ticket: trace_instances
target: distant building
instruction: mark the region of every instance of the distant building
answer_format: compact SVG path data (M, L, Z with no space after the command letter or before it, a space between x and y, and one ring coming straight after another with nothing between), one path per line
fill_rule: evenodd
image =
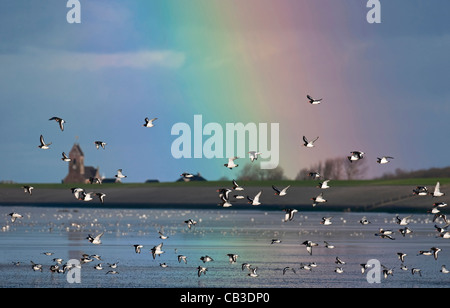
M159 180L157 179L149 179L144 182L146 183L159 183Z
M95 168L90 166L84 166L84 154L79 144L75 143L69 153L69 157L71 160L69 163L69 170L67 176L64 178L63 183L89 183L90 178L100 178L99 168Z

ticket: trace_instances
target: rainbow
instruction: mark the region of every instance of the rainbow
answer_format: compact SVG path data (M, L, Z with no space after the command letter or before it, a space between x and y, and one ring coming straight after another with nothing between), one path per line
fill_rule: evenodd
M280 123L280 165L288 177L294 178L299 170L324 159L348 155L353 150L365 150L372 144L365 144L362 133L355 128L365 123L358 123L358 101L363 95L355 81L368 67L362 62L360 71L348 70L355 46L344 46L343 38L351 38L361 34L351 24L351 20L357 18L364 22L366 12L364 3L359 5L346 1L275 1L271 0L221 1L152 1L139 8L138 18L143 28L142 34L151 49L153 44L183 53L185 57L184 63L172 77L173 92L171 101L167 103L174 121L192 123L194 115L201 114L204 122L227 123ZM303 134L311 138L320 136L315 149L307 149L300 146ZM208 170L203 170L211 178L228 175L222 164L217 164L217 169L209 170L212 164L208 164ZM306 94L324 98L323 104L314 106L307 103ZM349 93L361 93L353 100L349 100Z

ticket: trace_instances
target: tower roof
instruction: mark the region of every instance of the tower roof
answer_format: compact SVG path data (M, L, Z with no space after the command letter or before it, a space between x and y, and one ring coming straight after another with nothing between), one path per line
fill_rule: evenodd
M84 154L79 144L78 143L74 143L74 144L69 154L70 157L75 156L84 156Z

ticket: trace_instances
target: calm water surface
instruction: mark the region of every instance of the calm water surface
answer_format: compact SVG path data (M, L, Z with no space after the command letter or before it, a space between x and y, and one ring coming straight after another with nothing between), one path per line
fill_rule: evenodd
M356 288L387 287L407 288L416 287L450 287L450 274L440 273L441 265L447 265L450 269L450 239L438 238L431 215L414 214L408 226L414 232L404 237L397 231L402 227L395 223L395 213L365 213L309 212L296 213L293 221L283 222L285 212L279 211L219 209L215 210L137 209L44 208L26 207L1 207L0 212L0 287L8 288L27 287L61 287L190 288L279 288L332 287ZM81 266L81 283L67 283L66 274L53 273L49 270L54 258L62 258L65 262L70 259L80 259L83 253L100 255L103 261L94 260ZM376 259L389 268L394 268L394 275L382 279L380 284L369 284L359 265L371 259ZM381 228L394 230L395 240L382 239L374 235ZM437 261L431 256L418 255L420 250L429 250L433 246L441 248ZM162 242L164 254L153 259L149 249ZM100 245L91 244L86 238L89 234L96 235L105 231ZM249 270L240 268L244 262L258 268L258 277L248 277ZM302 242L310 240L319 244L310 256ZM407 254L404 264L409 270L403 271L396 252L403 252ZM347 263L341 266L345 272L336 274L336 256ZM12 210L25 216L13 223L8 215ZM325 226L320 223L322 217L332 216L333 225ZM32 270L30 261L44 265L42 272ZM207 275L197 276L198 265L207 266ZM189 229L184 221L190 218L197 221L197 225ZM108 264L117 263L116 274L106 274L110 269ZM239 255L236 263L230 263L227 256L231 253ZM314 262L318 266L309 271L299 267ZM215 260L204 264L199 257L209 255ZM286 265L295 268L296 273L289 271L283 276L283 269ZM364 215L372 224L362 226L359 221ZM133 244L144 245L140 254L135 253ZM178 262L178 255L187 255L187 264ZM421 269L422 276L410 274L413 267ZM158 237L160 229L170 238L163 240ZM334 249L325 248L324 241L336 245ZM100 262L104 270L93 269ZM280 239L281 243L271 244L272 239ZM169 266L163 269L159 263L165 263ZM50 257L43 252L53 252ZM21 262L18 266L12 262Z

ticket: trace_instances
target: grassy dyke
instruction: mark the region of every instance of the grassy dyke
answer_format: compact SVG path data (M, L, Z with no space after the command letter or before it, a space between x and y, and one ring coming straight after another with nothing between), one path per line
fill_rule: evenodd
M409 186L413 187L421 185L433 187L438 180L443 185L450 184L450 178L413 178L409 179L381 180L331 180L328 184L332 187L367 186L383 185L388 186ZM125 188L156 187L231 187L233 182L229 181L217 181L195 182L172 182L150 183L123 183L117 184L113 183L101 184L102 188L112 188L116 187ZM245 187L270 187L274 185L280 188L290 185L293 187L308 187L315 186L321 181L317 180L302 180L298 181L290 180L279 180L275 181L238 181L238 185ZM52 183L16 183L12 184L0 184L0 188L20 188L24 185L30 185L36 188L43 189L69 189L75 187L79 187L84 188L92 186L91 184L74 184Z

